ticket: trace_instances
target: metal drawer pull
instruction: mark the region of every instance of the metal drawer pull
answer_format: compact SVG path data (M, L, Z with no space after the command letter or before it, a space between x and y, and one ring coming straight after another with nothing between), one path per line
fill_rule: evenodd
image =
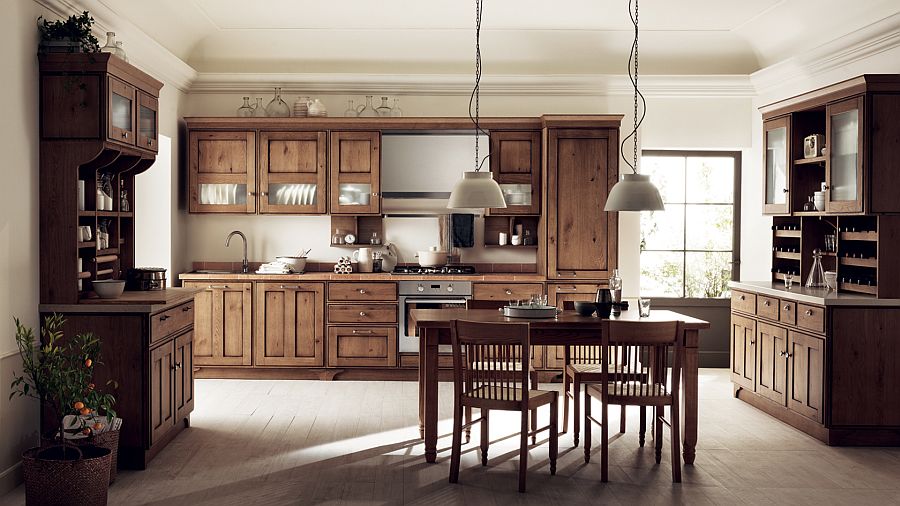
M368 315L364 312L364 311L360 311L359 314L359 316L364 317Z
M186 306L182 308L182 311L185 312L190 311L192 309L191 306Z
M300 286L294 286L280 285L279 287L280 289L293 290L300 290Z
M507 295L511 295L512 293L513 292L509 289L506 289L505 292Z
M360 289L358 290L361 295L365 295L367 293L365 289Z
M787 304L783 306L783 310L788 311L790 311L791 306Z
M751 345L755 345L756 344L756 340L754 339L755 340L751 340L750 343Z
M788 355L787 354L785 351L780 351L779 353L779 357L780 356L784 358Z
M209 285L208 289L227 289L230 287L227 285Z
M123 138L128 138L128 133L127 131L122 133Z
M765 300L764 302L764 306L768 307L770 306L770 302L769 300Z
M172 368L173 370L177 370L182 368L182 364L180 362L176 362Z
M813 314L813 310L812 309L808 309L805 311L805 315L807 316L811 316Z
M164 321L171 317L169 316L164 314L159 317L160 322L161 321Z
M354 334L373 334L373 331L371 330L359 330L356 329L352 330L353 335Z
M569 291L573 292L577 290L578 289L574 286L568 288L564 287L559 287L558 286L557 291L561 292L564 291Z

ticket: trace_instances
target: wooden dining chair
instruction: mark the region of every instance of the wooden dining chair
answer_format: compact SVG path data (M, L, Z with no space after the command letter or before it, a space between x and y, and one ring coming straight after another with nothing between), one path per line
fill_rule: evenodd
M549 429L549 454L551 475L555 474L558 449L558 394L554 391L531 390L527 365L529 358L529 323L490 323L454 320L451 329L451 339L453 354L454 408L452 451L449 482L458 483L463 427L476 423L481 423L481 459L483 467L487 465L489 441L489 410L519 411L521 415L519 477L519 492L525 492L528 449L528 437ZM550 404L549 426L529 431L529 416L536 408ZM463 411L467 408L479 408L480 418L471 422L463 423Z
M573 404L573 442L575 447L579 446L580 424L580 402L582 385L601 382L601 360L603 356L600 345L583 345L581 346L567 346L564 352L564 396L563 433L568 429L569 401L571 397ZM645 442L646 422L646 407L640 406L639 446L643 447ZM626 429L626 411L623 406L620 415L620 433L624 433ZM568 311L574 311L575 301L563 301L563 310ZM616 352L624 354L630 359L630 350L624 349Z
M603 328L602 339L602 350L611 360L601 362L601 383L586 385L584 397L585 463L589 462L591 447L591 423L599 424L601 428L601 481L606 482L608 478L608 408L610 404L624 406L633 405L653 408L655 456L657 464L661 461L662 438L662 424L669 426L671 433L672 482L681 482L679 390L683 348L681 323L677 321L631 322L610 320ZM640 359L622 363L612 349L617 346L630 347ZM591 416L591 398L599 399L602 404L601 420L597 420ZM671 351L672 357L671 375L668 366L668 357ZM666 405L671 410L668 420L664 417Z
M466 302L466 309L486 309L499 310L508 304L508 302L499 300L479 299L468 299ZM536 388L539 384L539 378L531 360L528 360L528 368L531 385ZM471 424L472 420L472 407L466 408L466 423ZM537 417L537 412L535 408L532 414L532 430L536 429ZM470 441L471 426L469 424L466 428L465 439L466 444ZM512 357L514 367L519 365L519 357ZM497 357L485 357L496 361ZM533 358L533 348L528 348L531 352ZM536 435L532 442L536 442Z

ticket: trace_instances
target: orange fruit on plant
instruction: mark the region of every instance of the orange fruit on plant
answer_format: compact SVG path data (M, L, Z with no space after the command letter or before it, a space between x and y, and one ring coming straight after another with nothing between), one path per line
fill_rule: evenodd
M94 383L90 383L88 386L88 390L92 390L91 391L95 389L95 385Z
M82 430L82 434L86 435L90 435L91 433L91 429L89 428L85 428Z
M85 407L83 403L84 402L78 401L73 404L74 409L79 411Z
M102 429L105 426L100 422L96 422L92 427L93 429L98 431Z
M92 360L89 358L85 360L85 367L86 367L90 368L92 364Z
M84 407L79 410L79 413L84 416L88 415L92 412L91 408L85 407Z

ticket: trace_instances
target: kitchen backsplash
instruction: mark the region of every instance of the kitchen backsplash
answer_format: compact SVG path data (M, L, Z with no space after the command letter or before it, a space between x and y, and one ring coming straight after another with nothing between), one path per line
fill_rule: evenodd
M240 241L232 241L231 247L225 248L225 239L231 230L241 230L248 238L248 258L254 262L269 261L280 255L293 255L304 248L311 248L308 261L330 264L343 256L352 254L353 248L331 247L330 216L212 215L187 215L187 258L194 262L240 262L242 253ZM384 217L384 242L394 243L400 251L400 263L416 263L415 252L440 244L440 233L437 217ZM495 264L532 265L536 263L536 249L517 251L506 249L487 249L483 247L483 220L476 217L475 230L475 248L460 248L462 263L491 265ZM522 272L520 269L506 272Z

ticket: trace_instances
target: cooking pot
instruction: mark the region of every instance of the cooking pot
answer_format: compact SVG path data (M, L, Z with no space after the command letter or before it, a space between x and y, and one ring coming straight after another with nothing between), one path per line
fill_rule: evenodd
M445 251L439 251L439 247L433 246L427 251L421 251L417 252L418 264L423 267L435 267L447 265L447 259L448 253Z
M166 289L166 269L154 267L139 267L130 269L127 273L126 282L126 289L137 291L153 291Z

